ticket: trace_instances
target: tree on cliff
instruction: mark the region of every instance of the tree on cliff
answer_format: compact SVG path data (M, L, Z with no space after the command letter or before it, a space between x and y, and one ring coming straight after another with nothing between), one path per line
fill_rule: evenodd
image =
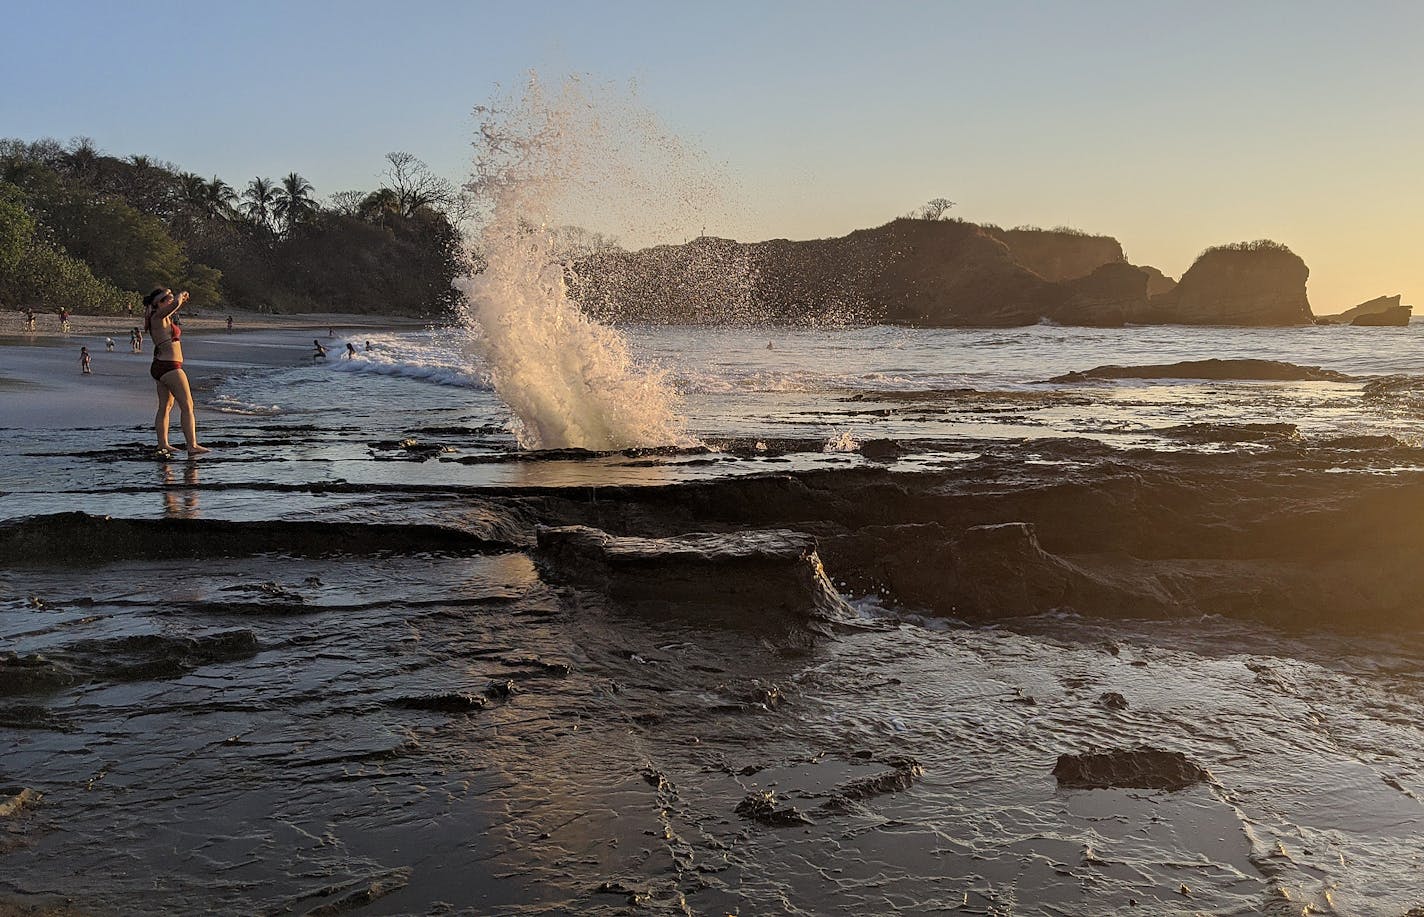
M942 197L933 199L907 214L905 218L932 221L944 219L949 210L956 206L955 202Z

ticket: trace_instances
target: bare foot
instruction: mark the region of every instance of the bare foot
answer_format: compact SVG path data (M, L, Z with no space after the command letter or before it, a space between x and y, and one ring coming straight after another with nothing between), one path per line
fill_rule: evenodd
M198 445L193 445L184 447L189 455L192 456L204 454L211 452L209 448Z

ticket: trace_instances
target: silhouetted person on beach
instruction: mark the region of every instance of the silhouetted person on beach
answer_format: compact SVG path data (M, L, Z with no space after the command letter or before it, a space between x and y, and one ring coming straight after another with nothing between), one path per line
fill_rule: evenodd
M59 315L60 330L66 334L70 332L70 317L67 308L61 308Z
M91 357L86 346L82 346L80 358L82 374L91 374Z
M171 447L168 440L171 410L176 400L180 410L180 419L185 438L184 448L191 457L211 451L198 444L194 408L189 380L182 368L183 358L180 342L181 329L174 320L176 311L190 298L186 290L176 295L167 288L157 288L144 298L145 313L144 326L154 340L154 356L149 373L157 385L158 408L154 419L159 449L167 452Z
M25 324L28 331L35 331L35 314L32 308L27 307L25 310Z
M230 333L233 329L233 318L230 314L226 319L226 330Z

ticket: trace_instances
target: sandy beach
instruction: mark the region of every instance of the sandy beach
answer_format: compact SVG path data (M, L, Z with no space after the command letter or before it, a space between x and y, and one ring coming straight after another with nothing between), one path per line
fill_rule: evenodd
M36 314L36 331L26 331L22 311L0 311L0 426L17 429L92 428L151 423L155 386L148 373L153 344L145 339L141 353L130 352L129 331L143 319L108 315L71 315L69 332L61 331L56 313ZM201 409L206 377L236 366L281 366L310 364L313 338L330 350L330 360L339 359L348 339L360 350L369 335L386 331L419 330L428 326L425 320L402 317L329 313L278 315L235 311L182 317L185 365ZM83 375L80 364L80 347L89 348L92 374ZM234 321L232 332L227 331L226 318L230 313ZM113 352L106 351L106 336L114 341Z

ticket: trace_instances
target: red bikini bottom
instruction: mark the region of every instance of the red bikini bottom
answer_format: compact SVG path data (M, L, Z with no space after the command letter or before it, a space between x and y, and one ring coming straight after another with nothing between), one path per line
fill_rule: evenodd
M151 364L150 369L150 375L156 381L161 381L162 377L167 373L182 368L182 361L171 361L154 359Z

